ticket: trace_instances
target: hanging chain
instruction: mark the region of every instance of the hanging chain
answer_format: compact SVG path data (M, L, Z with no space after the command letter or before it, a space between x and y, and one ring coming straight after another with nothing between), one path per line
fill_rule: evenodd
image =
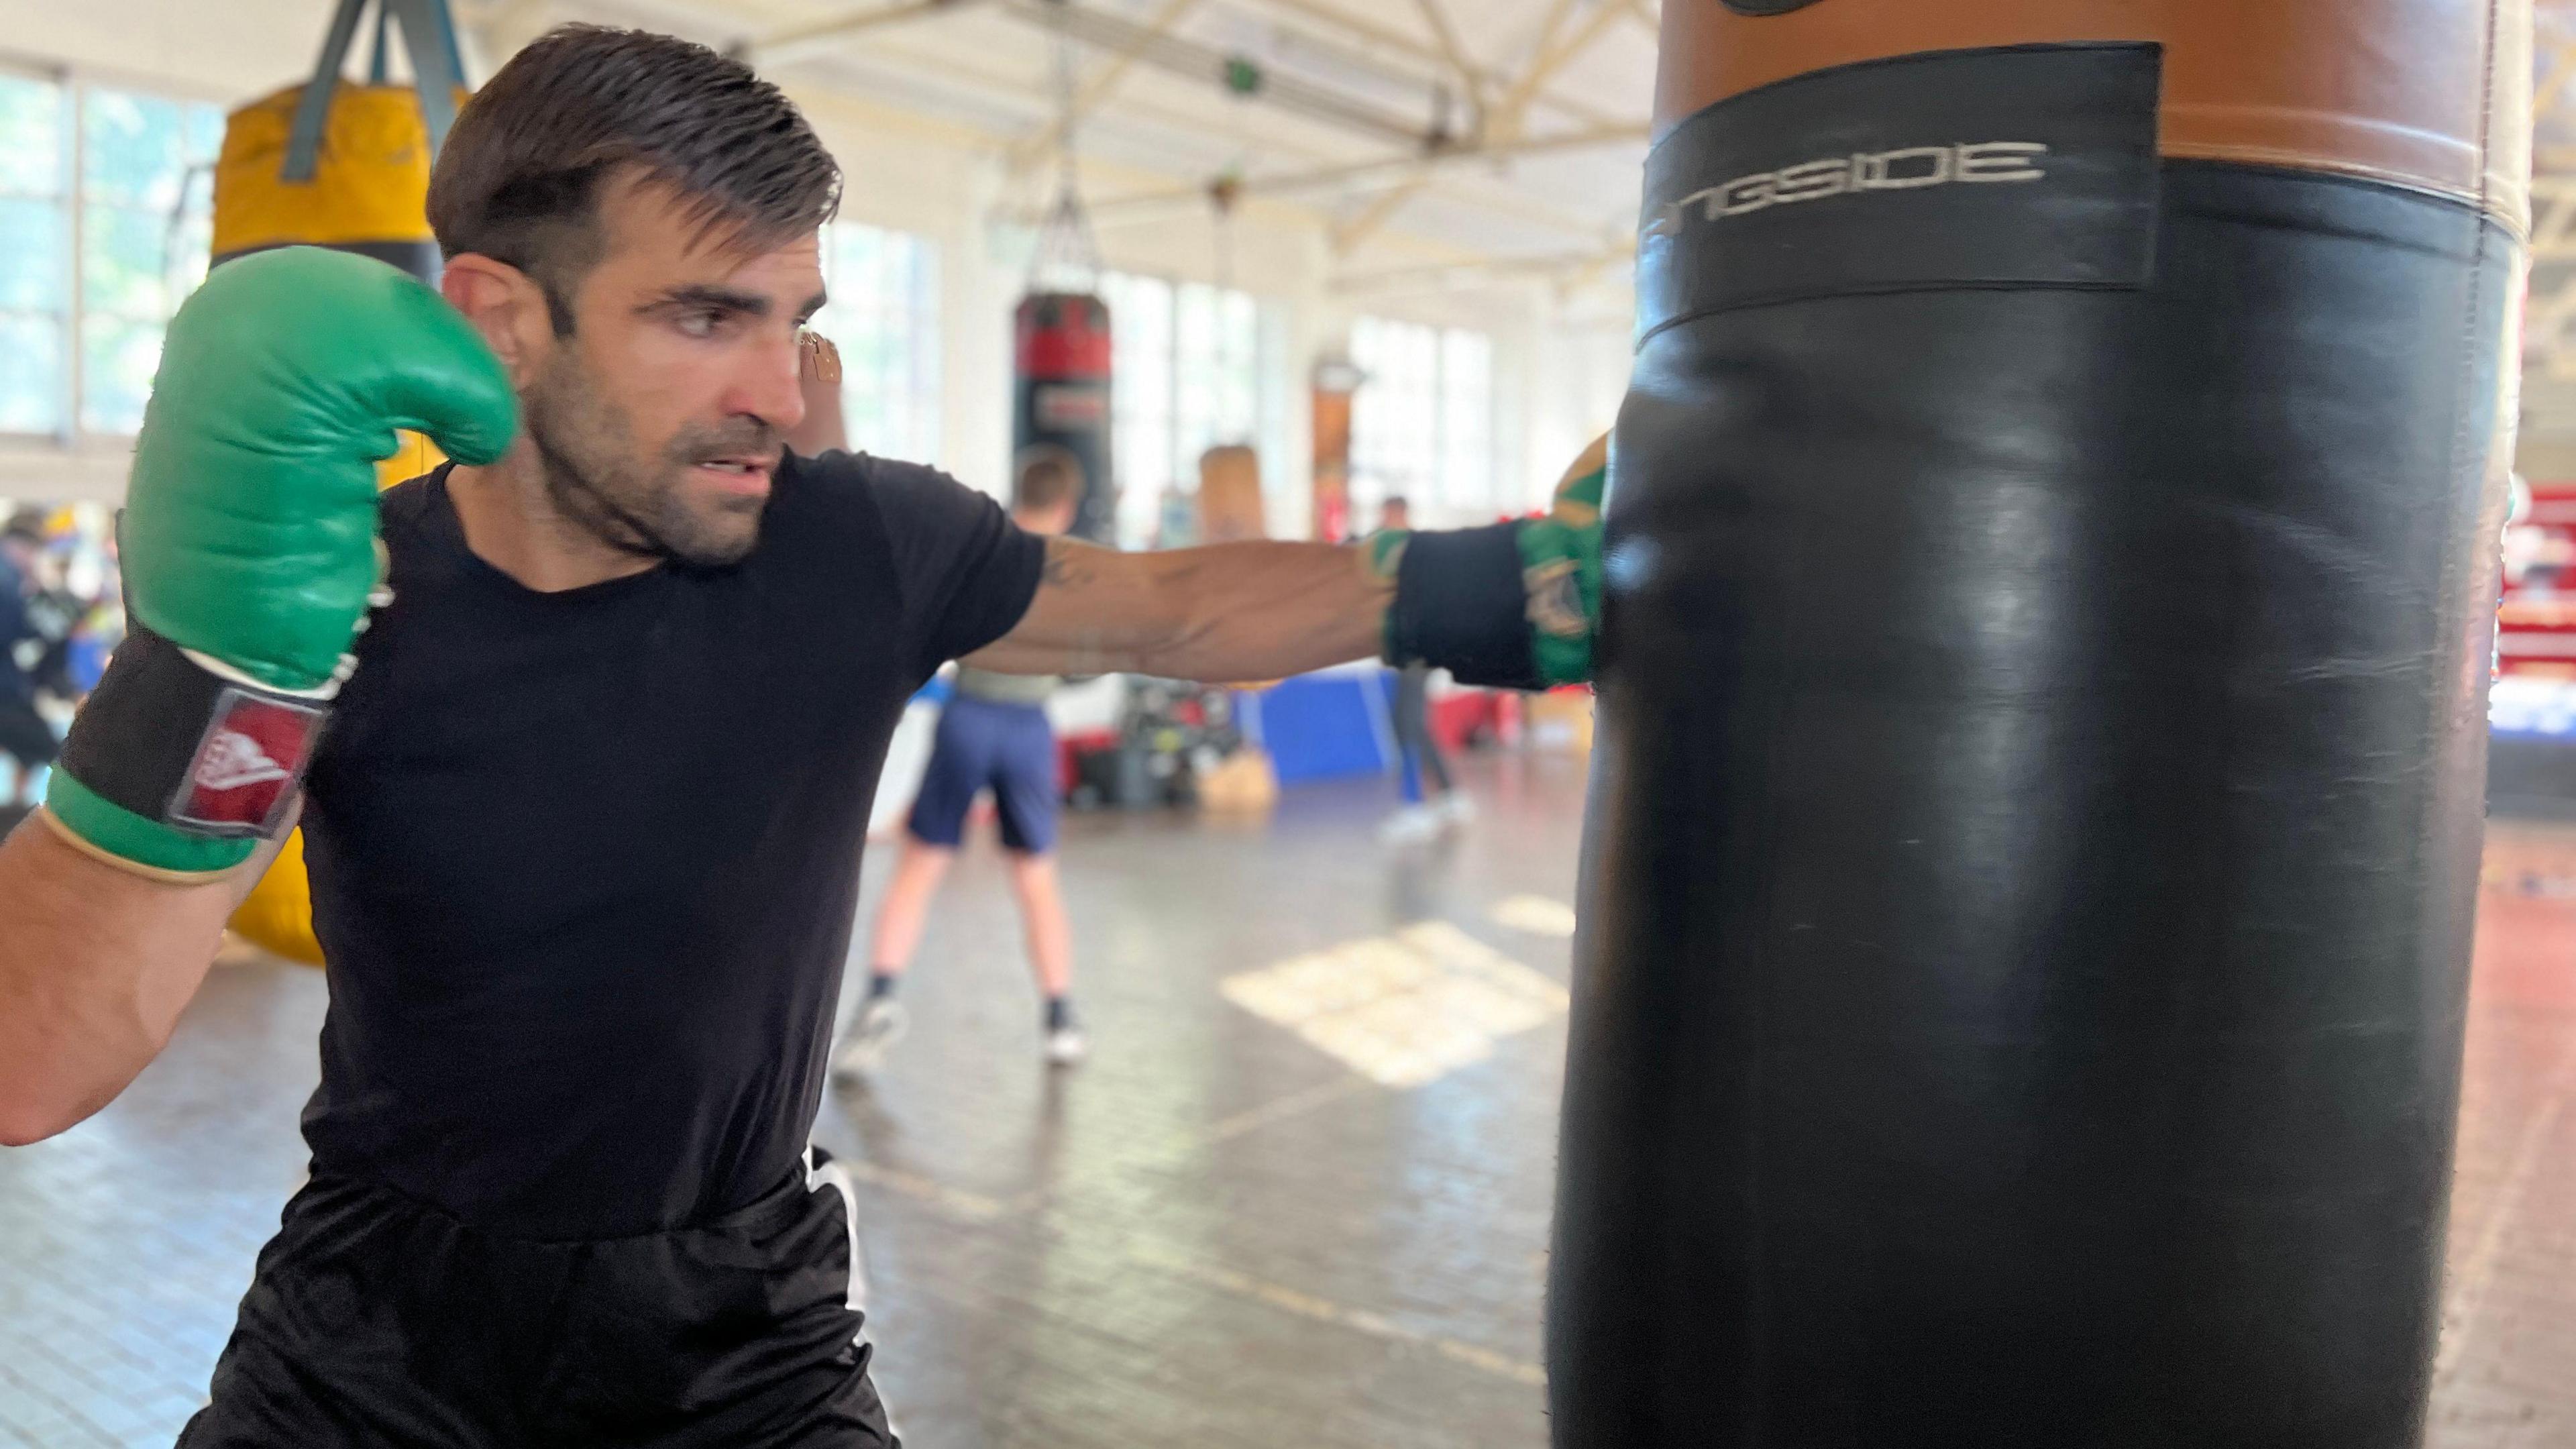
M1053 46L1058 163L1059 196L1074 196L1078 184L1076 138L1078 128L1075 48L1064 18L1069 0L1055 0L1057 18Z
M1209 185L1209 194L1212 205L1216 247L1216 281L1219 289L1230 291L1234 288L1236 243L1236 213L1243 186L1240 170L1230 169Z
M1052 267L1080 274L1095 289L1103 266L1087 211L1080 198L1076 137L1078 127L1075 43L1065 19L1071 0L1051 0L1055 10L1054 68L1058 165L1056 199L1043 228L1031 265L1031 286L1034 291L1044 279L1039 275Z

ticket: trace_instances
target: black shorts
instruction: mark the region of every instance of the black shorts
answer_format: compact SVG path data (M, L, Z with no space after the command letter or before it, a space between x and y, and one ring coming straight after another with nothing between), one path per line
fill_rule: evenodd
M214 1371L211 1400L179 1436L181 1449L407 1449L542 1446L794 1446L798 1449L890 1449L895 1443L871 1380L852 1271L857 1249L848 1197L820 1175L800 1174L747 1207L699 1227L596 1242L533 1242L483 1233L430 1206L375 1185L319 1176L289 1201L280 1233L263 1249L236 1328Z

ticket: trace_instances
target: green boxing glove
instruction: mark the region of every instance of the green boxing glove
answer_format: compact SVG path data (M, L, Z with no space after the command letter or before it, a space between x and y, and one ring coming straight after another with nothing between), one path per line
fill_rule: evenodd
M1560 479L1550 515L1474 529L1420 533L1384 530L1367 540L1371 567L1397 585L1384 625L1384 659L1397 666L1420 662L1449 669L1462 684L1533 690L1589 681L1602 597L1601 514L1609 438L1605 434L1582 452Z
M490 463L508 447L518 418L507 375L467 322L432 291L393 267L348 253L298 246L258 254L218 267L172 318L133 466L119 537L130 632L73 727L47 793L45 815L74 845L124 868L185 881L234 868L282 826L379 581L375 462L397 450L396 428L421 431L462 462Z

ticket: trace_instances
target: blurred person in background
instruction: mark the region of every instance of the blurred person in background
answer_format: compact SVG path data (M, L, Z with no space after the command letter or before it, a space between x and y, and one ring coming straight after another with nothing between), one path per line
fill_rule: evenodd
M64 567L65 589L82 606L66 640L64 667L67 697L77 705L96 687L113 652L125 634L126 620L112 528L102 524L83 529L82 546L76 549Z
M961 843L967 816L978 795L990 790L1024 925L1032 968L1044 1000L1044 1052L1051 1065L1073 1065L1088 1049L1070 1004L1073 948L1053 851L1058 811L1057 747L1043 702L1062 681L1059 676L1003 674L960 664L953 697L942 713L922 785L907 822L899 860L874 932L868 994L833 1070L846 1081L874 1075L908 1028L908 1016L895 994L922 937L930 904ZM1062 458L1042 457L1024 467L1016 483L1011 519L1027 533L1053 538L1071 527L1079 500L1076 473Z
M30 608L38 589L38 569L45 544L41 514L21 510L0 531L0 749L16 761L13 792L6 808L11 819L24 814L34 803L33 787L43 771L60 755L60 744L51 726L38 711L34 669L48 656L48 642L37 628Z
M1472 803L1456 789L1445 758L1427 723L1428 665L1418 661L1398 668L1391 721L1400 757L1401 808L1382 827L1382 837L1390 843L1417 842L1435 837L1444 826L1460 824L1472 817ZM1392 494L1382 502L1380 529L1409 532L1413 527L1407 497Z

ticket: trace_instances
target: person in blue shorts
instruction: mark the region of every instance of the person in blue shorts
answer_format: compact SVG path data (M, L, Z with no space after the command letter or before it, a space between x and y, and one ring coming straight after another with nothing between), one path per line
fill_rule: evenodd
M907 822L899 859L874 932L868 994L834 1066L835 1074L847 1080L873 1075L908 1028L908 1017L895 991L923 936L928 908L962 841L966 817L979 794L992 793L1033 970L1044 999L1044 1053L1050 1064L1076 1064L1088 1049L1071 1005L1072 945L1054 854L1059 800L1057 746L1043 703L1062 678L996 673L960 664L953 697L941 715L926 773ZM1078 502L1075 473L1063 459L1043 456L1023 468L1016 482L1011 518L1027 533L1056 536L1070 528Z

